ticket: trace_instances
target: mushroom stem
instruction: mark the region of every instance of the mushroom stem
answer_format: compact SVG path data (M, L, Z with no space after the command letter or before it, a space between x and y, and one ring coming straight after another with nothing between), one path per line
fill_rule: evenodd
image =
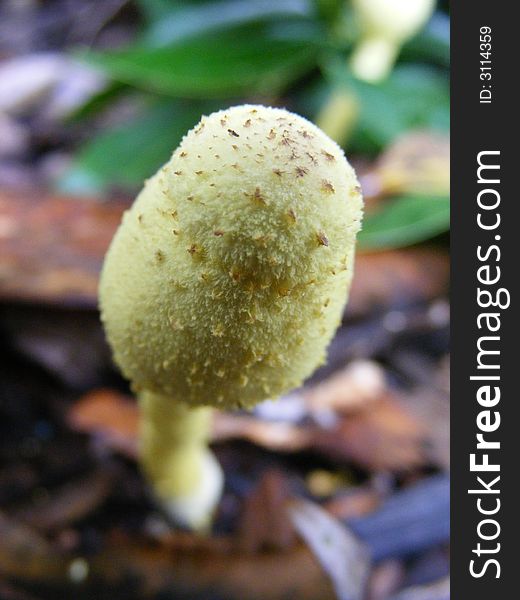
M173 520L179 524L202 532L210 526L213 512L220 498L223 482L222 470L207 445L210 434L213 409L209 407L192 408L159 394L143 391L138 395L143 416L141 423L141 463L143 470L152 483L154 492L162 507Z
M389 74L393 66L400 47L394 40L375 36L368 37L359 42L351 57L351 68L354 74L360 79L373 83L378 82L386 78Z
M328 135L341 146L344 146L348 141L352 132L356 125L359 115L359 103L355 94L346 88L339 88L332 91L316 117L316 123L321 130Z

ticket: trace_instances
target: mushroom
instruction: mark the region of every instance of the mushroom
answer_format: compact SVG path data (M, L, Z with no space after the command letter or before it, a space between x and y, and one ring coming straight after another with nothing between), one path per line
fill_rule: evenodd
M351 57L351 68L355 75L360 79L371 82L377 82L385 78L391 70L402 45L409 39L418 33L432 14L435 4L434 0L352 0L361 28L361 39Z
M362 198L356 176L340 148L315 126L303 118L282 109L243 104L206 116L186 135L168 162L148 181L130 209L125 214L106 256L100 282L101 316L115 361L138 395L142 410L141 464L160 504L175 521L194 530L207 528L221 494L223 478L220 467L208 447L212 407L223 409L250 408L260 401L280 395L300 385L325 359L326 349L341 319L353 272L354 246L362 215Z

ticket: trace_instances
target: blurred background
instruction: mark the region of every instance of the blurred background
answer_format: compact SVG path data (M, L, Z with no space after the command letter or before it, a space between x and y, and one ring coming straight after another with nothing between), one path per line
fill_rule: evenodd
M449 13L446 2L425 0L5 0L0 3L0 496L0 600L91 599L237 599L446 600L449 596L449 69ZM353 287L342 325L330 347L328 361L304 387L285 398L265 402L252 413L217 414L213 427L213 447L226 473L226 488L211 535L202 538L173 528L151 500L136 463L138 409L126 385L112 365L97 313L97 281L103 257L125 208L202 114L244 102L286 107L318 124L344 148L359 177L367 205Z

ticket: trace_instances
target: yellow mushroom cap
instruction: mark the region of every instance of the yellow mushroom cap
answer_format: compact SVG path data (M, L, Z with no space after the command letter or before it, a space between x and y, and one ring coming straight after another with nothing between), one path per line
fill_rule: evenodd
M118 365L137 390L145 389L193 406L248 407L268 397L275 397L297 386L324 361L326 349L341 319L352 275L356 234L361 226L362 200L358 182L341 149L315 125L283 109L247 105L233 107L205 117L186 135L168 163L148 182L124 217L106 256L100 283L100 305L107 336Z

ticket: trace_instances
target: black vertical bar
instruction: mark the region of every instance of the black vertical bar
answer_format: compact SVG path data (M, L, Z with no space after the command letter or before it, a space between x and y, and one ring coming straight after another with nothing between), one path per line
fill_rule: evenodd
M517 557L517 534L520 529L520 421L516 411L519 401L519 386L514 375L520 374L517 305L520 266L519 193L514 187L520 174L519 152L516 137L519 133L517 92L520 31L513 12L517 4L503 1L461 0L451 3L452 31L452 326L452 490L451 494L452 598L459 600L504 600L520 596L516 582L520 575ZM496 431L483 433L484 439L500 442L501 448L492 450L477 449L478 415L483 410L490 410L488 425L500 417L500 425ZM509 308L479 306L477 292L479 287L497 295L499 288L507 289L512 300ZM500 355L487 355L487 363L499 362L499 369L477 369L478 337L497 335L499 340L486 340L487 348L500 351ZM477 401L477 390L487 384L500 388L501 398L496 407L486 408ZM496 154L481 155L482 161L499 165L501 169L482 171L483 179L500 179L500 183L478 183L478 154L487 150ZM470 454L475 454L477 463L483 463L483 454L488 454L489 463L500 465L500 472L471 472ZM494 540L480 538L478 525L487 519L496 521L501 531ZM478 268L490 265L489 275L494 277L500 267L500 280L494 285L482 285L478 279ZM476 321L480 313L498 313L499 330L489 334L485 320ZM481 28L491 27L491 63L486 63L486 45L481 50ZM490 205L499 193L500 202L496 210L481 210L476 199L483 188L496 190L483 193L482 199ZM480 534L492 538L498 530L494 522L480 524ZM500 479L492 488L493 492L469 494L468 490L485 490L477 477L490 484L499 475ZM480 229L477 220L480 211L484 224L491 224L500 214L500 224L495 230ZM480 244L482 257L493 244L499 248L491 251L487 260L480 260L476 252ZM501 377L497 381L471 380L474 375ZM479 497L481 509L491 511L501 505L495 515L486 515L479 511ZM480 76L489 71L491 78ZM508 295L504 292L500 297L504 301Z

